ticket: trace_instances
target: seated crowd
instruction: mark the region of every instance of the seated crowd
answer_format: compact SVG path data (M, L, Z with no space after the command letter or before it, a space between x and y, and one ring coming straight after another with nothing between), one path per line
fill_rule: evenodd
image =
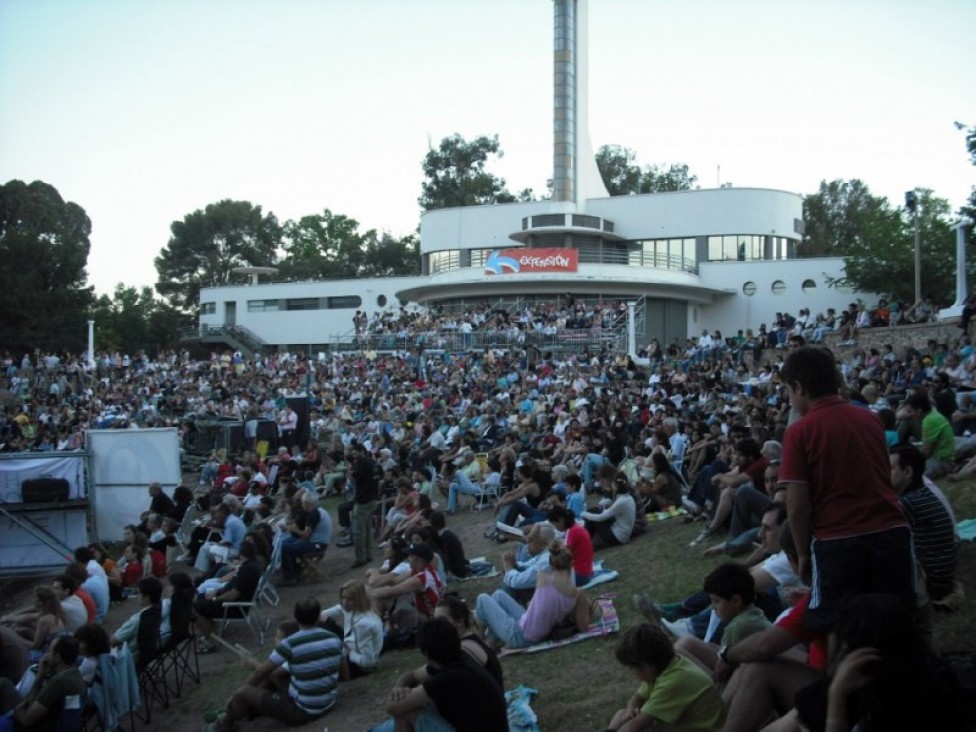
M183 356L105 367L114 376L86 381L81 368L43 409L83 429L106 420L167 413L273 415L283 439L292 423L283 395L296 390L312 369L312 441L303 449L286 442L268 456L251 441L238 456L215 451L203 468L197 492L180 487L171 498L154 483L148 510L128 528L117 560L100 544L84 547L50 587L37 587L33 606L0 618L5 650L15 640L23 652L3 677L19 677L29 661L43 662L58 676L101 649L125 647L140 663L140 625L152 621L163 647L176 632L171 619L193 613L199 653L218 650L217 623L244 613L266 583L301 585L342 546L352 546L360 576L342 584L337 605L323 609L315 598L299 599L269 658L258 666L212 723L220 731L259 713L293 725L311 721L336 705L339 681L375 671L384 650L417 643L426 665L397 679L380 729L411 728L439 720L455 729L506 729L498 652L585 630L599 611L584 588L594 576L594 551L628 544L646 531L648 514L678 515L705 522L692 547L731 558L703 579L700 593L670 602L634 598L649 622L626 631L616 658L641 681L636 692L609 722L609 729L640 730L663 724L694 729L824 728L921 723L909 704L931 689L933 610L951 610L963 592L954 575L958 544L951 508L933 479L976 473L966 426L975 419L976 353L966 339L904 354L850 351L839 365L830 352L802 342L819 339L807 313L802 325L778 322L770 333L733 343L706 333L686 349L649 346L647 368L611 352L575 356L510 352L335 357L330 367L288 354L193 363ZM482 572L448 524L464 502L491 506L490 535L518 545L502 555L498 590L479 594L470 607L446 590L449 583ZM5 707L25 729L50 712L43 682L22 701L4 685ZM91 638L111 604L137 595L140 609L111 636ZM880 659L910 670L911 686L868 672L866 695L851 676ZM764 363L739 354L780 348L785 352ZM204 513L195 526L183 521L191 510ZM364 329L406 327L393 320ZM825 431L826 414L843 427ZM527 323L552 314L529 312Z

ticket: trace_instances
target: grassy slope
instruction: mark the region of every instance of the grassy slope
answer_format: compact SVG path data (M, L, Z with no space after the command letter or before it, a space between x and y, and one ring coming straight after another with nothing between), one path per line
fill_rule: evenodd
M507 689L522 683L540 690L533 704L543 730L588 730L601 728L634 690L636 681L613 660L616 635L537 654L508 657L503 662ZM651 524L649 532L628 546L601 551L598 555L608 566L621 572L621 578L597 589L614 597L623 628L637 622L639 618L629 599L634 592L646 592L660 601L678 599L697 589L707 572L723 559L706 559L686 545L697 533L699 526L670 521ZM364 729L382 718L383 700L397 674L420 663L417 651L399 651L383 656L379 672L342 687L339 705L323 719L299 729L343 731ZM205 685L191 688L168 713L155 719L151 728L197 728L202 710L220 705L247 674L226 652L205 658ZM958 576L970 592L963 608L954 615L937 617L936 639L943 652L976 648L976 545L965 544L960 554ZM282 604L273 612L276 619L285 618L294 600L310 590L326 605L336 601L338 584L354 574L347 568L352 559L350 550L331 550L327 561L326 580L311 587L285 590ZM485 555L494 560L501 549L481 538L489 515L465 511L452 519L452 526L463 538L469 556ZM976 482L943 485L960 519L976 517ZM478 592L494 590L499 579L495 578L452 585L472 604ZM255 640L239 625L228 632L228 638L254 648ZM254 722L249 729L275 729L279 726L267 719Z

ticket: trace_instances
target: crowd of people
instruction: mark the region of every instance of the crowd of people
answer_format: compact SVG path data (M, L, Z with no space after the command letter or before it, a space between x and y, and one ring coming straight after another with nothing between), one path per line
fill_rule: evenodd
M443 723L454 729L505 729L498 652L585 629L599 610L583 588L593 576L594 550L631 543L656 512L704 523L690 550L729 555L692 597L668 603L634 599L649 621L624 633L616 657L642 684L607 727L616 730L650 729L657 722L692 729L760 729L765 723L890 730L878 720L913 720L909 694L894 695L869 662L909 663L917 689L930 689L934 611L953 609L963 592L954 576L958 542L951 507L932 479L976 473L967 431L975 417L976 353L966 338L905 351L846 349L842 363L818 344L816 321L778 319L763 339L704 334L686 346L649 344L644 359L604 350L583 354L512 349L429 353L415 345L392 353L359 352L322 361L287 352L249 357L227 351L199 361L174 352L132 358L99 356L92 372L82 359L39 354L4 361L5 386L13 397L2 415L3 449L78 449L88 427L179 424L189 436L195 419L221 415L245 423L242 451L212 453L195 492L184 487L172 497L151 486L149 510L130 526L117 562L101 544L82 548L52 588L39 587L33 607L0 619L33 660L63 663L81 631L83 648L130 645L147 610L156 613L164 636L174 607L192 607L202 654L216 650L215 623L254 598L264 582L301 585L334 544L354 546L356 578L342 585L339 604L323 610L314 599L299 600L273 651L212 721L224 731L258 713L297 725L326 713L337 701L338 682L375 671L383 651L416 642L427 665L397 680L387 708L392 720L381 727ZM494 507L488 533L517 547L503 555L498 590L477 596L471 608L447 591L449 582L486 571L468 558L449 522L465 496ZM516 316L518 328L569 327L566 313L590 324L619 316L620 303L596 306L572 301ZM405 314L356 321L365 333L421 333L448 328L452 315ZM132 595L141 602L130 626L103 643L84 639L114 601ZM286 400L310 385L309 441L296 445L297 418ZM477 329L511 325L513 317L485 310L460 319ZM247 422L273 420L278 437L262 446ZM178 530L191 509L210 514L189 537ZM457 704L458 688L483 688L483 692ZM33 699L14 712L21 725ZM829 636L844 641L831 656ZM862 627L876 619L875 636Z

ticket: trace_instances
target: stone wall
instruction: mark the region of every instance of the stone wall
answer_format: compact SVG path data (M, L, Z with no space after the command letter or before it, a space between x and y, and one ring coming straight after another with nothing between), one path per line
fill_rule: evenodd
M955 317L934 323L902 325L891 327L863 329L859 331L856 346L841 346L841 337L837 331L825 334L825 343L842 358L856 348L867 351L872 348L876 348L880 351L884 345L891 344L896 355L902 356L909 347L924 351L929 340L933 339L940 343L948 343L951 349L962 334L959 325L959 318Z

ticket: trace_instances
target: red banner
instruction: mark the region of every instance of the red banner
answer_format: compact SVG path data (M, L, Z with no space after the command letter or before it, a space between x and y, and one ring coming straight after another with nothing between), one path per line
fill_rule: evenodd
M492 251L485 264L485 274L507 274L549 272L576 272L578 268L578 253L577 249L561 248L537 248L533 249L509 249Z

